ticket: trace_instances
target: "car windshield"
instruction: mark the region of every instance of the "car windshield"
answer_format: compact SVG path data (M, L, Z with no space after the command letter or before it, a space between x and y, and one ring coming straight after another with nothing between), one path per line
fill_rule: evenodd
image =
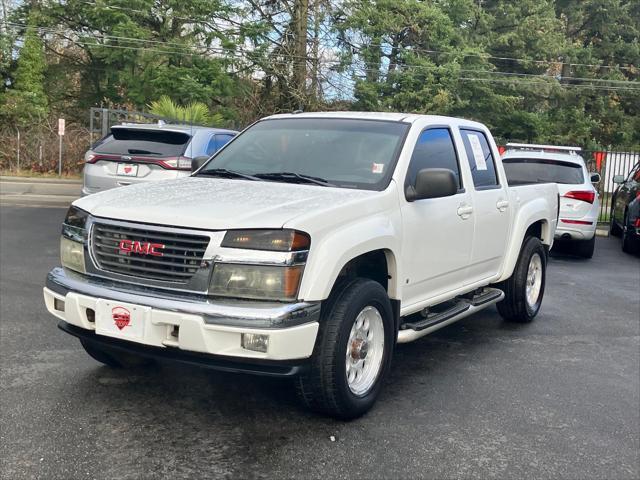
M504 158L503 163L508 182L511 185L521 184L544 183L575 184L580 184L584 183L583 169L581 165L573 163L564 162L556 160L523 158Z
M191 137L188 133L175 132L171 131L118 128L113 128L112 133L94 144L92 150L96 153L123 155L172 157L182 155Z
M399 122L353 119L319 118L287 118L260 121L241 134L216 155L197 175L214 175L218 172L227 171L225 175L229 178L228 172L254 176L263 181L289 182L362 189L381 190L388 185L399 152L409 124ZM244 179L238 175L233 178Z

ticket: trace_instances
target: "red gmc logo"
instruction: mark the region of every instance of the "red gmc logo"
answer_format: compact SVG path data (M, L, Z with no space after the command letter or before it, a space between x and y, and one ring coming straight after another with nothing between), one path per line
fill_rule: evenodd
M163 252L159 251L165 248L165 244L147 242L133 241L128 239L124 239L119 242L119 247L120 253L133 253L145 255L163 256Z

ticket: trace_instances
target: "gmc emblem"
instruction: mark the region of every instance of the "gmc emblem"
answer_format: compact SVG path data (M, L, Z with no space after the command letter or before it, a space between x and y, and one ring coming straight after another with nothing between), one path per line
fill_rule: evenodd
M128 254L133 253L144 255L163 256L163 252L159 251L165 248L165 244L147 242L133 241L128 239L124 239L119 242L119 247L120 253L124 253Z

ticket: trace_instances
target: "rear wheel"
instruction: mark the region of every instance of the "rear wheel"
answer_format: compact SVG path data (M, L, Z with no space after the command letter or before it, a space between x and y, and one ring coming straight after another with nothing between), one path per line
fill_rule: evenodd
M524 241L513 273L511 277L497 286L505 292L505 299L496 304L500 314L505 320L522 323L527 323L532 321L540 309L544 293L546 273L547 254L539 238L533 237L527 237Z
M147 365L153 363L153 360L146 358L121 352L100 346L92 342L85 340L80 340L81 343L86 352L95 360L112 368L123 368Z
M594 253L596 238L595 234L590 240L581 241L577 243L576 248L576 254L582 257L587 258L592 258Z
M391 305L385 289L377 282L366 279L356 279L336 291L323 307L321 326L312 357L309 371L298 378L298 392L304 403L312 410L345 420L360 417L372 407L378 395L390 363L396 334Z

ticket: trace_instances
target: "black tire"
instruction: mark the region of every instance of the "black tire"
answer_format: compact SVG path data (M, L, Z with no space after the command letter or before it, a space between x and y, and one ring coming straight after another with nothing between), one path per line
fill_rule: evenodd
M626 253L633 254L637 253L638 247L638 241L629 231L628 212L625 212L624 221L622 232L622 251Z
M79 340L87 354L97 361L106 365L112 368L118 369L130 367L144 366L153 363L152 359L141 357L110 349L98 345L92 342L85 340Z
M366 413L374 404L390 366L392 354L397 334L391 304L386 291L379 283L368 279L357 278L336 288L322 308L321 324L308 371L297 378L297 390L302 400L311 410L344 420L354 419ZM373 384L363 395L357 396L350 390L347 379L345 359L351 329L359 313L367 306L374 306L380 314L384 330L384 343L382 360L379 372Z
M611 236L619 237L622 233L622 229L621 228L616 222L614 216L614 210L612 207L610 214L610 222L609 231Z
M576 254L584 258L589 259L593 257L595 247L596 237L595 233L592 239L578 242L576 246Z
M496 304L498 311L503 318L508 321L522 323L528 323L532 321L539 311L543 298L546 280L546 271L547 255L543 245L539 239L535 237L527 237L523 242L521 250L513 273L511 277L497 285L505 294L505 299ZM541 287L536 301L533 305L529 305L526 296L527 278L529 266L532 258L535 254L539 255L541 262Z

